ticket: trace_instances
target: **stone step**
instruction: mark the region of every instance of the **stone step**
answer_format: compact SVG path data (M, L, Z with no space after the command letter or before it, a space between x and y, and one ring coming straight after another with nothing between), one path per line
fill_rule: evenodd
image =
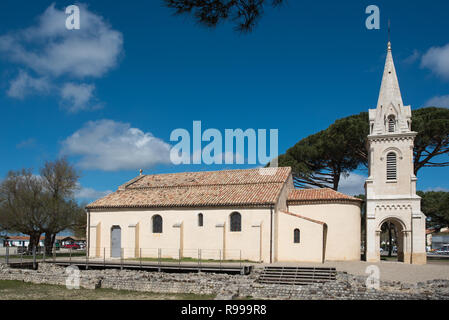
M300 271L296 272L264 272L261 274L272 275L309 275L326 276L334 276L337 274L335 273L312 272L305 272Z
M296 275L277 275L267 274L263 274L258 277L260 278L286 278L290 279L299 278L303 278L310 279L308 278L314 279L312 278L323 279L334 279L337 277L334 275L325 275L327 276L319 275L312 275L314 274L304 275L300 274Z
M259 283L274 284L300 285L304 285L316 283L322 283L336 280L336 268L296 267L265 267L259 277L258 280Z

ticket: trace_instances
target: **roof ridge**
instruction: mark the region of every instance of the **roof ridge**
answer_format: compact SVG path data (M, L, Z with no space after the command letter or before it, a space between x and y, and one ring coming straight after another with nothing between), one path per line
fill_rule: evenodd
M290 202L298 201L296 202L315 201L334 201L338 200L355 201L363 201L362 199L342 193L331 188L325 187L327 188L320 188L300 189L296 189L290 190L289 195L294 192L307 192L312 191L310 192L318 191L316 192L325 191L329 191L341 197L340 198L340 199L324 194L324 196L320 198L310 199L300 199L302 198L296 199L288 198L287 201L292 201Z
M142 179L145 175L140 175L136 177L135 177L127 182L123 184L118 187L118 190L122 190L125 189L132 184L133 184L138 181Z
M291 166L284 166L280 167L270 167L256 168L238 169L234 169L214 170L194 171L173 172L169 173L161 173L149 174L145 174L139 175L143 177L148 176L159 176L168 175L179 174L200 173L205 173L222 172L226 172L247 171L254 171L264 169L285 169L287 168L291 170Z
M251 185L272 184L282 184L285 182L283 181L268 181L264 182L258 182L236 183L226 183L204 184L193 184L195 185L190 184L176 185L154 186L132 187L129 188L127 187L124 188L119 190L131 190L156 189L177 188L183 188L202 187L221 186L225 186L232 185L236 186L241 185Z

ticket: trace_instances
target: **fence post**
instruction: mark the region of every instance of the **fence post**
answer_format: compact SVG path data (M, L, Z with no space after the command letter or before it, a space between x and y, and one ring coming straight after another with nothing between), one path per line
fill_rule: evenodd
M198 272L202 271L201 270L201 249L198 249Z
M140 259L140 268L142 268L142 248L139 248L139 253L140 251L139 255Z
M85 255L86 253L86 270L88 270L88 264L89 262L87 250L86 249Z
M23 264L23 248L22 251L20 253L20 266L24 265Z
M34 245L32 250L33 258L33 268L35 271L36 267L36 248Z
M240 272L243 276L244 274L244 270L242 270L242 251L240 248Z
M158 248L158 272L161 272L161 248Z
M72 252L72 248L69 248L69 263L71 266Z
M222 251L220 248L219 253L219 257L220 265L219 263L220 267L220 272L222 268Z
M52 248L53 252L53 262L57 261L56 260L56 246L53 246L53 250Z
M6 247L5 258L6 264L9 264L9 246Z
M123 260L124 252L124 248L121 248L121 258L120 256L121 263L121 267L120 267L122 271L123 269Z
M103 258L104 266L105 268L105 256L106 258L105 253L105 248L106 250L105 246L103 251L104 251L103 257L104 259Z
M180 248L178 253L179 257L179 267L181 264L181 250Z
M240 269L242 266L242 253L240 248L240 259L239 257L240 265Z
M45 262L46 258L46 248L44 244L43 257L43 262Z

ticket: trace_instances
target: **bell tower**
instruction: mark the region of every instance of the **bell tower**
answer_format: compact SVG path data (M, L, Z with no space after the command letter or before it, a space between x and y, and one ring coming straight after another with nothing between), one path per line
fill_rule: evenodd
M376 109L369 109L369 117L370 133L368 137L369 173L365 186L367 207L366 214L366 257L367 261L375 262L380 261L380 235L382 225L386 222L392 223L396 227L398 260L407 263L422 264L426 263L425 236L425 230L426 216L421 212L420 197L416 195L416 185L417 179L414 173L413 156L414 139L418 133L411 131L411 107L403 105L401 93L392 55L391 43L388 41L387 56L379 96Z

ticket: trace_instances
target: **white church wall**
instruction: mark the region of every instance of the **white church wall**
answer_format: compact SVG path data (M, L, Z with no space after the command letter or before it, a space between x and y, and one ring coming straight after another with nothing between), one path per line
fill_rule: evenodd
M327 229L325 256L325 261L358 261L361 257L361 210L359 205L350 203L346 204L342 203L336 203L334 204L317 204L289 205L289 212L296 213L300 215L326 223Z
M287 211L287 201L289 192L294 189L293 178L291 173L288 178L280 192L278 200L273 210L273 229L272 231L273 235L273 239L277 239L283 235L280 235L281 230L279 224L280 215L281 215L280 211ZM273 259L276 260L277 258L277 253L283 248L280 248L280 241L273 241L272 246L273 255Z
M201 259L220 259L237 260L241 258L246 260L270 262L270 209L208 209L201 208L192 210L183 209L173 210L142 210L91 211L91 225L96 225L101 221L101 228L99 244L100 250L96 249L97 243L90 241L90 256L96 256L99 251L107 257L111 256L111 227L120 225L121 231L121 245L124 251L124 258L135 257L140 251L143 257L158 257L158 249L161 249L161 257L178 258L180 253L184 257L198 258L198 249L201 249ZM242 230L238 232L230 232L230 214L235 211L240 212L242 219ZM163 218L163 232L158 234L152 232L152 216L158 214ZM198 226L198 213L203 213L203 226ZM135 238L137 224L138 226L138 242Z
M324 225L317 223L291 215L280 212L278 214L278 224L279 228L278 239L278 250L276 253L276 261L281 262L312 262L319 263L323 262L323 239ZM294 243L294 230L299 228L300 234L299 243Z

